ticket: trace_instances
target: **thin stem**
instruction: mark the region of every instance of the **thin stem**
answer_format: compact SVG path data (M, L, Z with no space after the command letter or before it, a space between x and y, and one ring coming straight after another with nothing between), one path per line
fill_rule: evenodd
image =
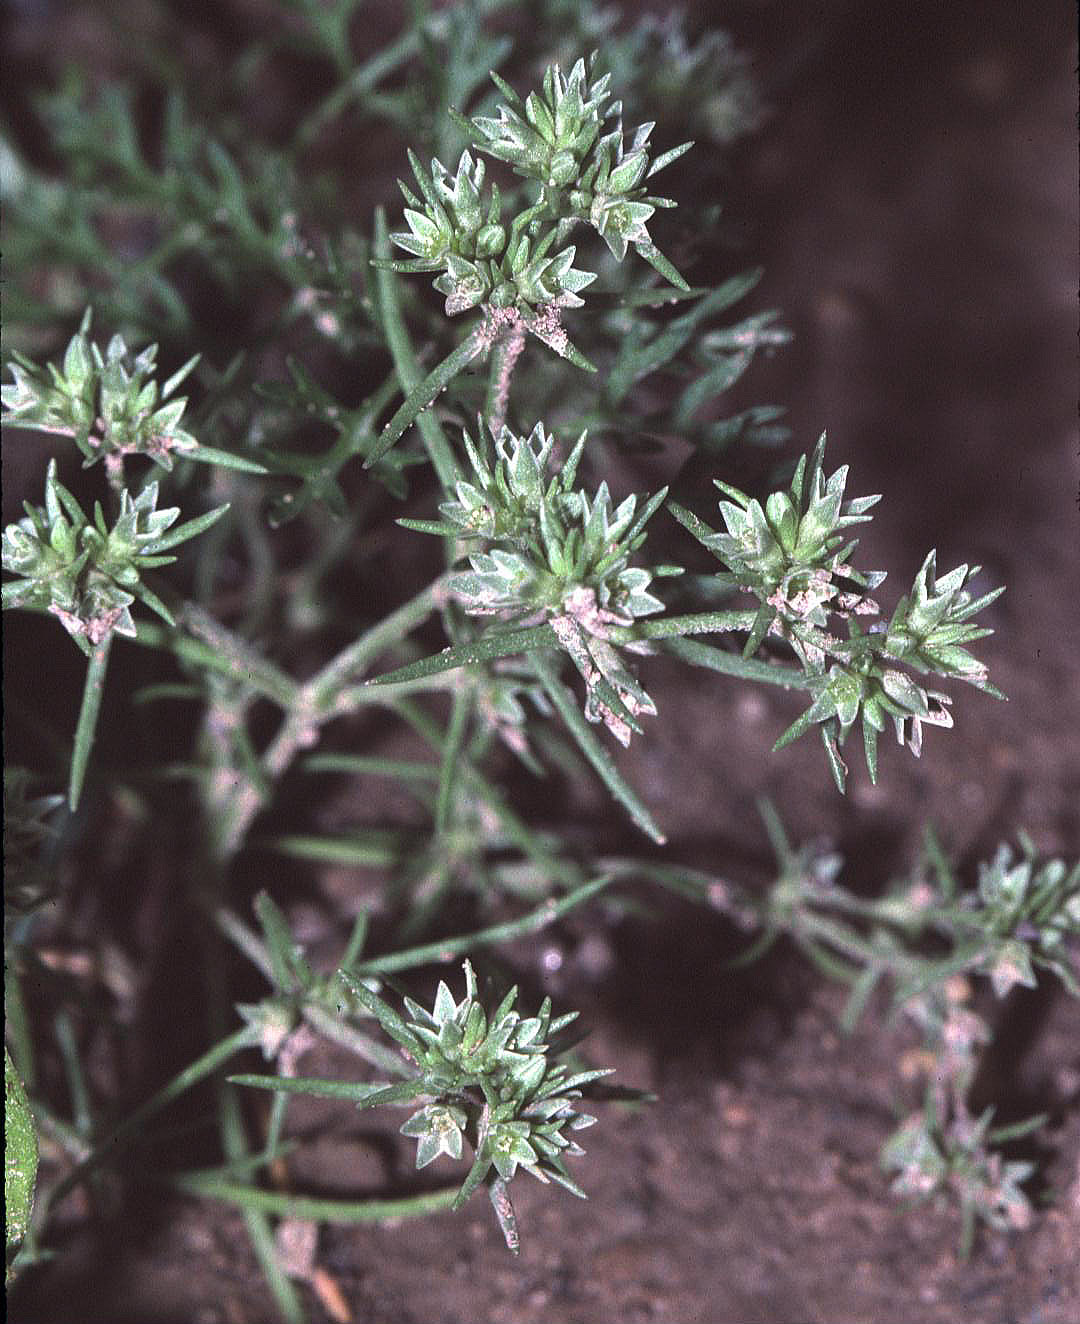
M242 680L253 689L286 710L292 705L295 682L252 650L247 644L215 622L214 643L198 640L152 621L142 621L137 624L135 642L143 646L170 650L179 658L214 673ZM181 615L190 626L189 612L198 613L202 610L188 604ZM218 646L224 641L226 646Z
M613 796L626 808L634 822L658 844L665 844L666 837L630 786L620 776L609 753L600 742L579 710L573 697L559 679L558 670L548 653L536 650L529 659L535 673L583 752Z
M242 637L227 629L202 608L193 603L187 603L183 610L182 618L189 631L208 645L210 650L224 665L218 668L240 681L257 689L287 711L296 704L298 686L288 675L266 659Z
M649 620L636 621L631 627L611 627L608 637L613 644L622 644L642 639L665 639L703 633L715 633L749 630L757 612L751 611L721 611L700 613Z
M496 341L492 348L488 387L485 402L485 414L491 430L497 434L505 424L509 397L510 382L515 365L523 350L526 342L526 328L519 315Z
M306 1324L306 1314L295 1287L286 1274L279 1259L274 1235L266 1211L255 1202L241 1202L244 1217L253 1250L281 1314L288 1324ZM227 1160L241 1163L250 1156L237 1090L231 1086L221 1089L219 1101L222 1140Z
M454 938L450 938L372 959L355 965L350 973L357 977L401 971L434 962L445 962L479 947L507 941L540 930L571 910L583 904L609 885L612 880L606 876L586 883L559 900L550 899L521 918Z
M218 1177L191 1174L169 1178L169 1184L182 1191L236 1204L248 1210L322 1222L373 1222L432 1214L450 1209L457 1194L457 1187L392 1199L361 1201L336 1200L295 1195L287 1192L272 1192L228 1181Z
M419 50L420 38L419 28L413 28L361 66L355 69L347 80L340 83L306 115L296 130L293 141L295 150L303 150L310 146L325 125L344 111L352 101L362 100L381 80L414 55Z
M375 284L381 322L405 398L404 402L386 428L366 462L368 467L392 446L414 419L444 490L452 490L460 474L447 436L435 416L426 408L455 375L483 350L484 343L478 329L424 378L401 313L396 274L390 268L376 268ZM381 206L375 211L375 258L389 259L391 255L385 211Z
M71 1190L93 1171L116 1156L120 1143L142 1128L143 1123L166 1107L174 1100L210 1075L238 1051L258 1045L259 1033L253 1026L245 1026L222 1040L183 1070L95 1145L90 1154L68 1174L49 1195L49 1206L53 1207Z
M435 834L440 838L446 831L450 820L455 782L459 771L460 758L473 702L473 688L469 686L458 687L454 692L438 787L435 816Z
M111 449L104 457L104 464L107 480L114 495L118 501L125 489L124 460L123 453Z
M399 642L423 621L442 602L445 580L441 577L351 643L315 675L305 688L313 692L317 705L323 709L331 707L335 695L346 682L356 680L364 668L380 653L391 645Z
M56 1015L53 1022L55 1037L64 1069L72 1110L74 1126L78 1135L89 1140L93 1132L93 1117L85 1075L79 1058L78 1047L70 1016L62 1009Z
M390 644L399 642L438 605L442 581L436 581L345 648L299 690L280 729L263 756L262 764L265 775L271 781L280 777L291 763L298 750L312 744L319 726L326 721L352 710L357 700L344 692L343 686ZM249 825L257 806L243 825L243 831Z
M372 1039L317 1003L305 1003L302 1009L303 1018L317 1031L382 1071L398 1076L411 1076L411 1068L395 1050Z
M101 706L105 677L112 637L110 632L102 642L94 647L90 655L85 681L82 703L75 733L69 784L69 806L73 813L77 809L84 782Z
M800 670L780 664L773 664L757 659L744 659L740 654L727 652L693 639L679 637L668 639L664 646L665 650L693 664L742 678L777 685L787 689L814 690L820 683L820 678L808 676Z
M470 793L489 808L509 840L529 856L544 874L567 887L578 886L581 880L580 870L555 855L545 846L538 834L527 826L507 805L501 792L471 764L465 764L460 772L468 781ZM428 715L415 705L404 699L393 704L395 711L425 739L440 757L444 755L445 743L441 733ZM346 766L349 756L339 756L343 760L338 766L341 771L353 770ZM432 777L437 770L431 769Z
M10 1047L14 1065L28 1093L33 1094L36 1084L36 1066L31 1033L17 968L17 956L9 960L6 953L4 977L6 1036L10 1041Z
M305 1314L296 1289L285 1273L278 1258L273 1232L266 1214L256 1209L244 1209L244 1219L253 1250L281 1316L290 1324L305 1324ZM219 1032L230 1011L225 971L216 935L207 926L200 926L201 952L207 995L207 1015L212 1035ZM226 1160L231 1163L241 1163L251 1158L237 1089L218 1079L215 1083L220 1141ZM216 894L221 895L225 876L221 856L216 860L207 860L207 867ZM261 1040L257 1027L249 1025L225 1040Z

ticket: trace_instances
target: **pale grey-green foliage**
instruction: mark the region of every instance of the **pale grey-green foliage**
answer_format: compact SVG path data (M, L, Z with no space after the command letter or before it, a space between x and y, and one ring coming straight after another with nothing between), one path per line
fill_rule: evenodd
M288 1094L308 1091L365 1106L412 1105L401 1131L416 1141L419 1168L443 1159L470 1165L453 1190L398 1201L343 1203L296 1195L315 1218L383 1218L461 1203L485 1185L508 1243L517 1247L509 1184L521 1169L581 1194L567 1164L598 1072L559 1061L558 1037L574 1018L482 998L470 964L461 1001L441 983L431 1009L407 996L399 1013L379 979L529 935L593 898L612 878L518 813L486 761L496 736L539 773L582 752L635 823L664 840L607 749L657 710L626 658L660 648L736 677L807 691L809 709L778 743L817 724L842 787L839 743L860 718L872 776L877 733L890 719L918 753L923 725L948 723L947 696L928 685L960 678L992 694L984 667L967 650L985 632L972 618L997 595L972 590L976 567L938 577L932 552L888 621L863 628L884 575L853 566L849 527L866 521L877 497L845 498L847 467L825 474L823 443L770 495L750 496L720 481L722 530L668 507L724 565L704 591L700 579L682 579L678 616L658 582L679 567L657 565L644 548L646 524L662 510L667 490L613 498L601 465L609 447L683 440L718 464L726 446L784 440L780 409L754 404L727 417L722 397L756 357L789 339L774 309L720 317L755 288L760 270L726 275L714 289L690 287L656 242L689 269L715 239L719 196L685 204L681 228L660 213L675 205L647 191L688 146L652 153L653 123L625 131L616 87L628 105L662 108L667 140L735 138L758 117L744 62L725 37L690 38L678 13L620 28L616 15L557 0L540 0L511 40L484 30L500 0L414 9L399 42L358 62L349 39L356 1L297 0L294 39L335 73L284 143L267 141L208 88L206 108L176 86L167 89L156 142L133 89L74 77L41 101L52 145L71 179L58 183L28 167L9 149L0 158L5 205L14 220L13 308L29 324L57 321L57 308L37 295L42 269L62 273L69 324L92 299L109 326L145 330L179 360L216 341L193 337L181 257L251 334L242 353L220 370L203 360L194 417L175 393L197 354L158 389L155 345L132 355L115 335L103 350L91 343L89 311L57 366L14 354L4 392L8 421L71 439L88 466L103 458L114 508L89 517L50 467L43 505L4 533L5 603L56 614L84 650L136 629L130 610L138 597L169 625L139 621L139 642L176 656L183 682L142 693L201 703L189 775L205 830L193 887L209 918L271 984L264 998L235 1005L242 1024L114 1130L80 1135L81 1156L60 1182L60 1196L107 1163L151 1116L238 1051L260 1046L277 1075L232 1078L274 1094L269 1134L257 1155L223 1104L226 1161L221 1170L169 1176L180 1187L244 1207L255 1248L285 1317L299 1319L264 1212L294 1214L292 1193L271 1192L253 1176L283 1156ZM758 912L767 941L782 933L853 984L856 1011L886 974L940 1066L939 1087L887 1152L899 1190L960 1199L986 1218L1017 1224L1027 1170L999 1159L989 1117L971 1118L965 1102L977 1051L990 1030L969 1008L948 1000L950 974L987 975L999 993L1046 970L1069 982L1078 877L1059 863L999 854L973 900L940 883L932 902L910 887L865 907L838 884L838 860L806 853L786 859ZM230 863L244 847L383 873L378 952L362 960L369 915L363 909L346 944L342 976L320 969L266 893L255 901L260 937L223 900ZM383 212L341 217L342 171L312 172L310 149L328 125L387 124L403 136L414 183L404 185L405 224L391 236ZM297 777L389 778L409 798L417 825L321 827L258 838L290 767ZM144 577L173 559L163 553L208 527L225 507L180 525L155 484L133 485L127 470L149 458L166 472L181 458L211 462L234 518L202 542L193 599L170 611ZM373 621L372 597L328 591L359 577L368 590L384 499L419 491L439 518L397 522L445 539L445 558L429 584ZM393 760L376 751L308 751L337 722L377 708L406 727L419 755ZM295 1059L316 1030L380 1078L304 1080ZM146 226L145 248L121 261L105 238L108 220L134 215ZM447 938L440 917L449 892L498 921ZM97 713L85 702L72 765L73 806ZM450 646L432 657L409 637L437 614ZM496 69L512 55L516 71L547 69L524 98ZM230 72L234 90L274 51L272 36ZM433 274L443 306L408 290L398 273ZM226 626L206 605L227 591L239 604ZM46 802L11 803L37 832ZM727 633L736 648L708 648L689 635ZM582 701L561 678L568 657L585 687ZM222 564L242 564L244 585L224 585ZM559 356L521 356L529 335ZM179 490L191 481L187 465L162 477ZM421 466L433 465L439 493L428 498ZM280 546L304 548L308 563L285 562ZM265 526L298 521L276 545ZM229 1016L221 988L210 988L215 1015ZM12 1038L32 1058L26 1018ZM316 657L330 636L343 636L332 657Z
M516 173L538 185L536 198L506 223L497 186L484 193L485 164L464 151L453 174L436 158L428 171L410 150L409 158L420 196L402 182L409 230L391 234L391 240L413 256L408 261L379 259L397 272L440 272L434 286L445 296L447 316L479 307L485 311L485 337L489 345L505 330L511 310L529 332L580 367L591 367L569 340L561 324L560 310L582 306L581 292L596 279L596 272L575 268L576 246L565 242L580 223L600 235L619 262L631 246L680 290L690 288L649 237L647 223L659 206L675 206L669 199L648 196L642 182L682 154L689 142L650 161L647 145L653 124L640 127L628 147L624 141L619 101L608 105L610 74L593 79L580 58L567 76L556 66L548 66L541 91L530 93L524 102L495 72L491 76L506 99L496 116L456 117L479 150L513 166Z
M872 781L877 777L877 737L891 718L899 742L920 755L923 724L952 727L948 694L922 686L892 663L904 663L920 674L965 681L998 698L1004 697L988 680L987 668L962 647L993 632L969 622L1005 590L998 588L975 598L967 586L981 568L963 565L937 580L935 551L926 555L910 593L902 598L889 622L863 629L859 618L877 616L879 605L868 595L886 579L885 571L860 572L850 563L859 541L846 539L845 529L873 518L867 513L880 499L879 494L843 501L848 466L824 476L824 433L811 457L803 455L787 489L774 491L763 503L718 480L716 484L728 499L719 504L727 532L714 531L690 511L673 505L672 514L725 565L727 573L717 576L718 584L752 593L760 604L742 652L748 659L770 635L789 643L812 685L813 704L776 742L779 749L818 723L830 767L839 789L844 790L847 768L838 752L857 719L861 719L867 765ZM846 624L846 639L834 633L834 621Z
M765 894L746 893L724 880L684 879L683 886L707 890L710 900L746 927L760 924L761 934L747 956L759 955L783 935L825 973L851 986L842 1024L852 1030L879 985L891 985L893 1010L915 1026L923 1038L923 1098L882 1146L881 1167L895 1174L892 1190L900 1196L958 1209L961 1217L961 1252L969 1254L979 1222L1000 1230L1028 1227L1036 1211L1026 1184L1037 1168L1033 1162L1006 1157L1002 1146L1040 1129L1047 1120L1043 1114L1008 1126L993 1126L993 1105L974 1115L968 1099L985 1049L995 1038L993 1017L976 997L972 980L987 979L1000 1003L1017 984L1033 988L1043 972L1057 978L1072 996L1080 996L1075 970L1075 948L1080 936L1080 862L1040 858L1031 840L1021 832L1019 851L1006 842L978 866L977 888L965 891L932 832L927 833L925 858L879 897L868 898L851 893L840 881L843 858L818 846L791 847L771 805L761 805L778 860L777 878Z
M161 554L205 530L228 510L225 505L169 531L181 513L178 507L157 510L158 483L148 483L135 498L126 488L121 492L118 514L110 527L98 502L91 522L70 492L58 480L55 459L46 472L45 507L27 505L27 516L6 528L3 537L3 568L16 577L3 585L3 607L23 607L52 613L87 656L113 632L133 637L136 629L129 609L137 598L171 625L174 621L165 604L141 579L145 571L172 563L177 558Z
M585 1153L564 1131L578 1132L597 1120L578 1108L582 1087L610 1073L605 1069L574 1072L551 1056L553 1041L576 1019L577 1012L553 1018L550 999L545 999L536 1016L524 1017L516 1010L517 988L511 989L491 1012L485 1009L470 962L465 963L466 993L458 1003L445 982L441 982L431 1012L409 997L404 1000L406 1020L362 983L343 972L342 976L352 995L379 1021L386 1033L405 1050L414 1067L409 1079L367 1096L362 1106L420 1096L428 1100L399 1129L417 1141L416 1167L424 1167L444 1152L454 1160L462 1158L464 1137L468 1136L475 1155L454 1203L461 1205L490 1174L489 1192L510 1249L518 1249L517 1228L506 1187L520 1168L544 1183L554 1181L583 1198L585 1194L567 1170L566 1159Z

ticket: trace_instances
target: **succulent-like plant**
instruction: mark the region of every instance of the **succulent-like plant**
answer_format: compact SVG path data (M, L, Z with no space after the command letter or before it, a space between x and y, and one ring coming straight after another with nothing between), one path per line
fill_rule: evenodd
M923 724L952 727L949 695L922 686L892 663L905 663L918 673L966 681L996 698L1005 698L988 680L987 668L961 647L993 632L968 623L1005 590L998 587L975 599L966 586L981 570L964 564L936 582L934 551L926 556L910 593L899 602L890 623L862 628L858 618L877 615L879 605L868 595L886 579L885 571L860 572L849 563L859 541L844 541L846 528L872 519L868 512L880 495L843 500L848 466L824 476L824 433L811 457L802 456L787 489L773 492L763 504L725 483L715 483L729 499L719 504L727 532L714 531L690 511L672 503L671 512L727 569L715 578L720 588L739 588L760 601L742 652L750 658L770 634L791 645L810 683L814 701L775 743L778 750L817 725L837 787L843 790L848 770L839 751L856 720L861 719L867 768L873 781L877 776L877 737L891 718L899 741L920 755ZM846 639L833 633L833 620L846 623Z
M0 172L14 245L4 253L18 344L60 347L44 368L16 351L2 393L6 425L45 433L87 469L77 486L59 453L46 469L44 501L3 532L4 604L55 615L89 660L67 791L74 811L88 764L110 646L132 636L166 664L134 699L194 704L186 753L156 767L106 767L111 805L191 843L193 865L176 870L178 918L199 932L209 1022L233 1026L130 1115L106 1127L79 1058L84 1038L61 1007L48 1074L32 1070L46 1034L30 1021L61 976L22 999L45 895L64 912L74 837L93 823L50 798L58 766L8 778L6 992L11 1057L48 1139L36 1223L19 1263L44 1255L55 1208L105 1166L145 1181L128 1148L180 1094L255 1049L274 1070L218 1082L219 1167L152 1173L154 1184L238 1205L282 1319L304 1318L292 1277L326 1280L284 1253L298 1226L313 1255L317 1222L393 1220L459 1206L483 1185L510 1247L519 1243L509 1188L520 1170L583 1195L573 1172L588 1097L635 1097L568 1057L571 1015L520 1011L516 990L487 998L468 959L462 998L442 981L429 1008L389 981L537 933L629 874L676 887L762 929L755 951L782 936L852 987L847 1025L886 979L932 1064L924 1100L884 1153L900 1192L961 1201L966 1225L1019 1226L1029 1215L1028 1169L998 1152L1012 1130L971 1112L968 1095L992 1022L968 993L985 976L998 994L1051 973L1075 993L1078 870L1002 851L964 894L941 869L872 898L845 889L837 853L783 847L775 884L750 895L657 857L594 866L582 835L563 840L543 809L518 804L490 752L497 736L538 776L584 757L636 825L661 845L664 831L620 771L620 750L658 708L644 685L654 649L736 679L803 691L807 709L776 744L818 725L837 785L844 789L843 740L860 720L871 778L877 775L877 735L890 722L917 754L926 724L950 725L947 680L997 694L969 647L988 632L974 620L994 599L965 564L939 578L932 552L890 617L876 621L883 572L856 569L852 531L879 498L846 496L847 467L826 474L823 438L776 492L752 496L719 479L721 529L672 502L667 508L721 562L716 576L688 576L649 557L645 535L668 493L627 492L603 464L612 448L679 444L720 469L729 445L786 441L778 405L726 409L724 395L756 357L790 338L769 308L724 320L762 272L725 270L715 287L690 287L657 240L691 273L718 235L719 197L684 204L678 238L650 181L691 145L653 152L653 123L624 130L622 102L671 108L672 136L728 142L756 116L742 56L714 35L691 42L677 13L631 25L567 0L538 0L536 32L484 33L492 2L412 7L400 41L358 59L353 0L300 0L289 27L334 83L304 97L297 126L268 142L232 102L195 108L156 56L143 92L73 75L40 102L57 180L0 143ZM292 1094L408 1108L401 1127L425 1173L415 1190L353 1200L280 1183L297 1137L286 1116ZM234 864L245 850L365 872L341 948L306 951L295 916L260 892L252 928L228 904ZM315 144L329 126L377 123L400 131L411 168L401 226L339 212L351 182ZM91 341L91 299L102 323L159 341L182 365L158 386L156 347ZM320 1036L361 1065L335 1079L301 1077L297 1063ZM229 942L270 986L234 1004L217 940ZM251 1148L235 1086L267 1090L266 1128ZM368 822L371 779L388 780L407 808L386 825ZM221 522L198 546L188 601L180 574L158 580L178 545ZM398 550L387 499L414 502L398 525L442 540ZM357 794L295 796L292 788L326 774L351 780ZM545 71L537 89L519 97L497 66ZM354 746L384 723L405 733L395 752ZM245 331L224 368L191 351L222 345L233 324ZM75 1120L60 1116L48 1097L60 1060ZM408 272L432 276L442 309L398 279ZM257 42L235 73L275 56L277 33ZM384 600L414 574L428 576L403 603ZM450 1186L433 1185L448 1164L462 1164ZM8 1201L28 1214L25 1180ZM288 893L291 862L274 874Z
M606 1069L574 1070L556 1058L555 1041L577 1017L576 1011L553 1018L551 1001L546 997L536 1015L525 1017L516 1009L517 989L512 987L492 1011L485 1008L471 962L464 962L465 996L456 1002L446 982L440 982L431 1012L409 997L404 998L405 1018L366 982L343 968L337 975L348 996L339 1008L344 1013L350 1004L377 1021L387 1035L405 1052L405 1078L385 1085L364 1085L334 1092L352 1095L360 1108L414 1101L421 1103L399 1130L417 1142L416 1168L425 1167L443 1154L459 1162L469 1141L474 1158L452 1202L457 1209L482 1185L486 1187L508 1247L516 1253L521 1240L507 1186L521 1168L543 1183L556 1182L583 1199L586 1194L571 1175L565 1160L585 1153L567 1132L579 1132L597 1121L578 1107L583 1089L611 1072ZM239 1082L270 1089L280 1087L280 1077L244 1076ZM298 1081L292 1087L319 1091L321 1082ZM255 1008L246 1009L249 1020L259 1020Z
M55 459L47 470L44 507L26 505L26 517L5 529L3 537L3 568L18 578L3 584L3 607L22 607L52 613L87 656L113 632L131 637L137 632L129 610L136 597L171 625L174 621L165 604L140 578L145 571L173 563L176 557L162 554L205 531L229 509L226 504L169 531L181 513L178 507L157 510L158 483L149 482L135 498L124 488L116 521L109 527L99 502L91 523L75 498L58 480Z

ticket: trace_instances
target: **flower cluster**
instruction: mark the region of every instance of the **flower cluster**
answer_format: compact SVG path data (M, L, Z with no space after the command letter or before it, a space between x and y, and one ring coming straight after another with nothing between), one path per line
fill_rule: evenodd
M584 1199L584 1193L568 1172L565 1159L585 1152L563 1131L579 1131L597 1120L577 1108L583 1086L611 1073L603 1069L576 1072L550 1059L551 1041L577 1017L576 1012L552 1018L550 999L545 999L536 1017L524 1017L516 1010L517 988L512 988L490 1014L479 999L475 972L465 961L466 993L458 1003L445 982L440 982L431 1012L406 996L407 1021L365 985L343 971L340 976L356 998L411 1057L417 1075L411 1084L390 1087L363 1100L366 1107L393 1097L428 1098L400 1129L417 1142L416 1167L424 1167L443 1153L460 1160L466 1137L474 1149L474 1160L455 1201L455 1208L463 1204L481 1183L486 1182L509 1245L516 1250L516 1228L505 1187L521 1167L542 1182L555 1181Z
M888 625L877 624L864 631L857 618L878 613L877 603L868 594L885 580L885 572L860 573L849 563L858 540L845 541L844 529L873 518L866 513L880 498L876 495L843 501L848 466L824 476L824 433L811 457L802 456L787 490L774 491L763 503L722 482L715 483L729 499L719 504L727 531L715 531L689 511L672 504L672 514L727 567L717 578L722 586L751 592L760 601L742 653L749 658L770 633L788 641L813 684L813 703L775 743L780 749L818 723L836 785L843 790L847 769L838 751L857 719L861 719L867 768L876 780L877 737L891 717L899 742L920 755L923 724L952 727L949 695L917 684L910 675L887 663L902 662L918 673L965 681L998 698L1004 697L989 683L986 668L962 646L993 632L969 623L971 617L994 601L1004 589L995 589L974 600L966 586L981 568L962 565L938 581L934 551L925 558L910 593L901 600ZM832 633L833 617L847 622L847 639Z
M674 207L670 199L648 196L642 182L682 155L693 144L684 143L651 161L647 145L654 123L641 125L626 146L619 102L608 103L610 74L593 79L595 55L587 63L580 58L565 76L557 65L547 68L541 93L533 92L523 101L501 78L491 75L508 102L498 108L497 118L478 116L461 126L470 130L480 150L513 166L515 173L541 183L541 195L534 212L557 216L567 230L578 221L586 222L603 237L613 255L621 262L630 245L678 288L687 288L684 280L653 243L646 228L657 207ZM601 132L607 120L614 122L606 133Z
M114 334L104 353L88 339L92 310L87 309L78 332L69 342L60 369L50 363L43 369L14 350L9 364L14 381L3 386L2 398L6 421L24 428L71 435L84 455L87 466L110 455L145 454L166 471L173 467L173 452L191 456L199 450L197 439L179 426L186 407L186 398L168 399L198 363L199 355L192 357L160 387L153 377L158 346L150 344L132 360L123 338Z
M481 194L486 166L465 150L452 177L439 160L433 158L430 174L411 150L408 157L423 198L418 198L399 180L399 185L410 205L404 213L411 232L391 234L392 241L415 256L411 261L394 263L394 270L418 272L442 271L433 286L446 297L446 315L457 315L485 302L500 310L517 304L533 309L545 305L576 307L583 303L577 293L595 279L595 275L572 268L575 250L572 245L549 257L556 237L552 230L545 243L533 244L529 235L520 235L508 251L506 230L500 222L500 194L494 186L485 202Z
M744 649L744 656L751 656L769 632L799 639L794 629L805 624L825 628L830 612L870 614L878 609L865 595L885 580L884 572L859 573L848 563L859 541L845 541L842 530L873 518L866 513L880 500L880 494L843 501L848 472L846 464L826 479L824 472L825 433L810 458L802 455L787 490L774 491L763 504L730 485L714 479L715 486L729 498L719 504L727 532L715 532L690 512L673 503L670 508L675 517L728 568L729 575L717 577L726 584L755 594L761 604Z
M582 306L580 292L595 280L595 273L573 267L577 248L565 242L576 225L584 222L602 236L613 255L621 262L629 245L681 290L687 284L650 239L646 225L658 206L674 206L670 200L648 196L641 182L689 148L689 142L650 162L647 144L653 125L640 126L628 146L624 143L620 102L608 105L608 75L591 82L583 59L566 76L554 65L546 71L542 93L532 92L524 101L493 72L492 77L507 99L495 118L482 116L457 120L480 151L512 165L517 173L540 184L539 197L516 216L507 230L498 187L484 190L485 166L466 149L453 174L436 158L428 171L411 151L409 158L420 196L399 180L407 205L404 215L410 230L391 234L392 242L412 255L410 259L376 261L398 272L440 272L433 285L445 297L448 316L481 307L489 344L515 323L579 366L591 368L561 326L561 309ZM603 121L615 117L615 126L602 136Z
M1023 852L1020 858L1004 843L989 862L980 862L977 894L969 898L961 917L961 925L980 945L980 971L989 975L997 996L1004 996L1015 984L1036 987L1035 965L1051 970L1076 997L1080 994L1074 963L1066 948L1066 940L1080 938L1080 862L1069 867L1060 857L1039 863L1031 840L1021 836Z
M881 1167L897 1173L891 1188L894 1194L910 1199L946 1204L952 1199L959 1203L964 1225L961 1247L963 1256L969 1252L977 1220L999 1230L1022 1229L1030 1224L1034 1210L1022 1186L1036 1171L1035 1162L1006 1160L990 1147L1008 1138L1006 1129L992 1130L993 1109L988 1109L980 1117L956 1116L944 1122L929 1108L912 1115L882 1148Z
M663 610L663 603L648 590L654 575L677 573L676 567L645 568L630 565L631 556L644 544L646 524L665 499L666 488L656 493L638 510L638 498L631 494L616 507L603 481L592 496L574 486L585 433L550 481L545 479L555 442L539 422L527 438L516 436L506 425L492 434L493 456L484 455L466 433L465 443L474 479L457 483L456 500L441 504L442 522L402 521L414 529L471 540L483 539L484 549L469 554L469 568L450 577L449 587L471 616L498 615L504 622L547 621L587 682L586 716L605 723L621 742L627 744L639 714L655 714L655 707L610 643L611 628L632 625L636 619Z
M144 570L172 563L177 558L161 554L205 530L229 508L223 505L168 532L180 514L179 508L157 509L158 483L149 482L135 498L125 489L121 492L119 514L110 529L99 503L91 523L75 498L58 480L55 459L47 470L44 508L26 504L27 516L3 531L2 568L18 578L3 585L3 608L22 607L48 612L55 615L87 656L113 632L133 637L136 631L129 609L137 597L171 625L173 619L164 604L140 578Z
M934 672L962 679L980 689L996 693L989 684L987 668L967 651L964 646L993 632L967 623L969 619L1000 594L1001 588L975 600L966 586L982 567L961 565L940 579L936 579L936 552L930 551L914 580L911 593L901 599L888 626L885 644L888 654L921 673Z

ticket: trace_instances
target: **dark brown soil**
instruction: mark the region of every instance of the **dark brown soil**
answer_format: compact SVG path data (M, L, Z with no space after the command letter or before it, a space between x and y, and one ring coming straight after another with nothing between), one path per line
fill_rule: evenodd
M933 544L942 570L975 559L1010 590L990 611L997 634L979 647L1010 703L956 693L954 732L930 731L921 762L888 744L877 789L855 766L846 800L832 793L817 744L767 753L798 704L657 660L648 675L662 715L626 759L626 771L671 835L670 856L760 883L771 865L754 797L773 797L795 841L827 836L846 854L848 884L871 891L914 861L927 819L966 866L1024 827L1046 853L1080 850L1080 580L1076 414L1077 54L1073 6L847 0L801 5L744 2L710 8L752 50L773 114L743 154L732 217L747 216L746 259L767 267L757 306L780 305L796 341L739 385L746 402L784 401L800 449L828 426L832 464L851 464L850 491L887 494L863 542L864 563L893 567L882 596L890 606ZM315 1259L358 1324L583 1324L587 1321L776 1322L906 1321L910 1324L1067 1324L1080 1318L1080 1006L1063 996L1013 997L1002 1014L1003 1044L984 1083L1020 1115L1046 1108L1054 1114L1044 1152L1050 1206L1025 1233L981 1235L971 1262L958 1262L956 1218L897 1205L875 1160L903 1089L898 1063L912 1041L876 1004L851 1037L836 1029L843 996L785 948L739 975L720 969L739 939L720 918L655 895L656 921L590 911L560 937L567 959L552 993L593 1025L587 1056L660 1097L652 1106L601 1105L578 1169L589 1203L520 1178L513 1190L524 1237L521 1257L509 1257L482 1196L461 1214L374 1228L325 1227ZM167 1195L164 1210L134 1203L100 1234L75 1223L60 1261L28 1275L11 1298L16 1318L29 1321L270 1324L274 1311L237 1212ZM319 1139L293 1182L334 1194L377 1192L409 1175L410 1159L388 1120L316 1106L297 1114ZM593 788L582 788L569 830L620 836L616 814ZM317 1049L302 1061L303 1074L348 1074L351 1064ZM312 1320L330 1320L325 1298L304 1287ZM520 950L521 970L540 984L534 951Z

